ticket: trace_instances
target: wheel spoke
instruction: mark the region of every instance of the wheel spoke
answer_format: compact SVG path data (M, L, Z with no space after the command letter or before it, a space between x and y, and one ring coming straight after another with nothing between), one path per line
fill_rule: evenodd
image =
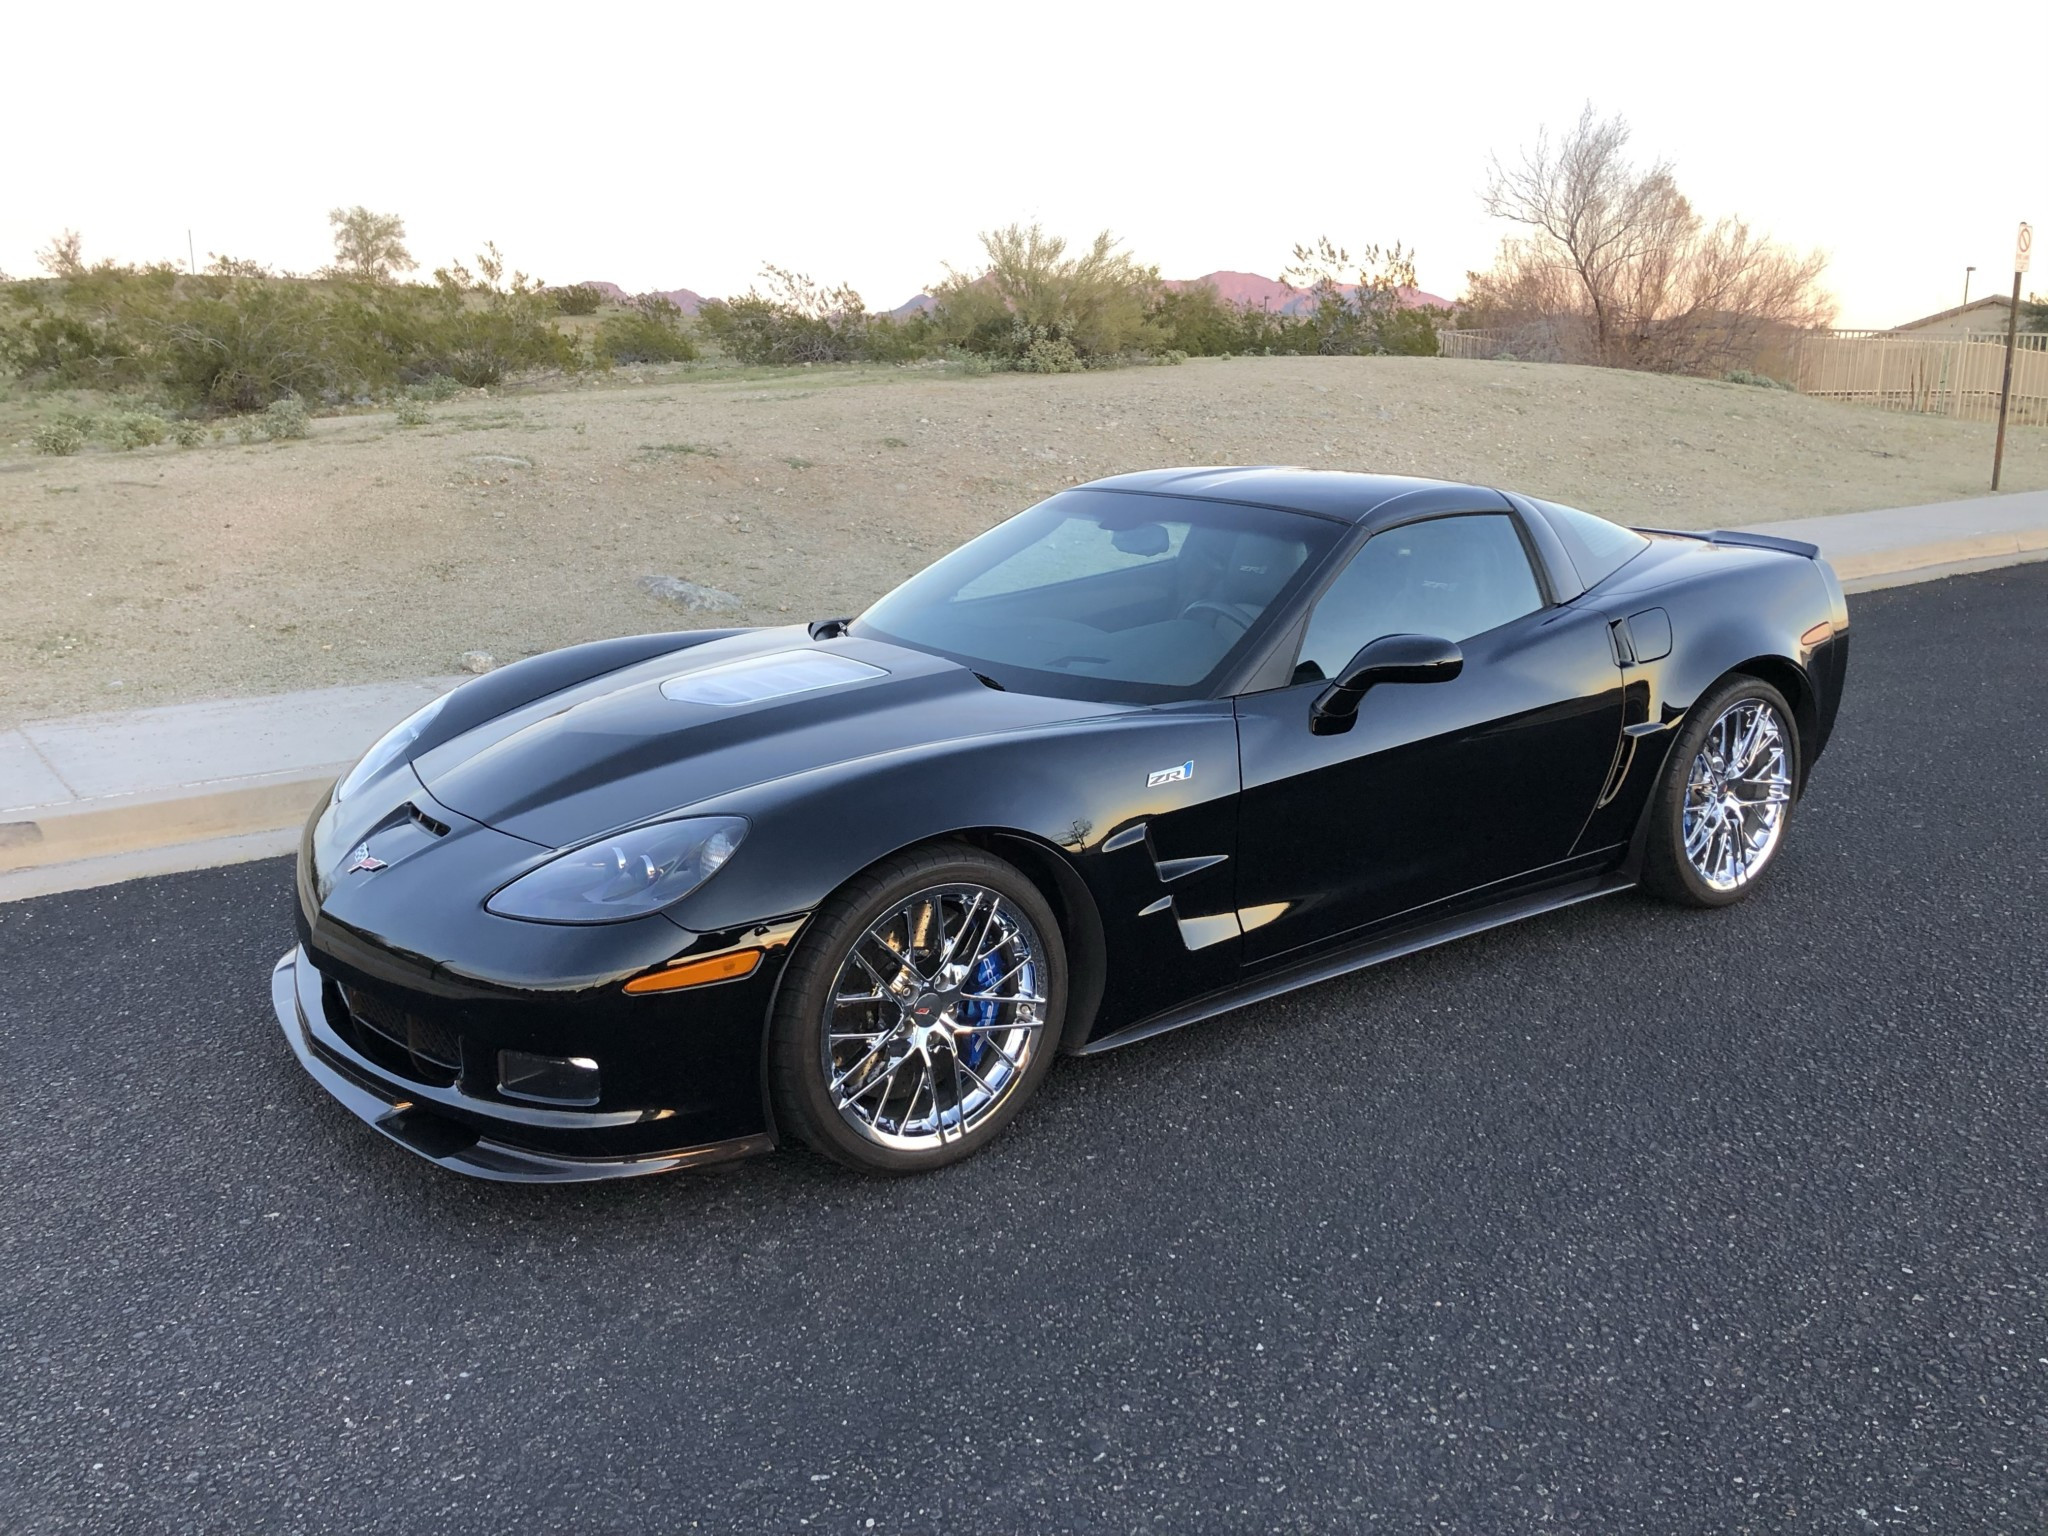
M1049 1019L1015 1017L1047 1007L1050 995L1038 988L1046 946L1039 932L1006 895L992 887L962 882L915 891L874 919L847 947L823 1012L818 1043L829 1096L847 1125L869 1142L904 1151L952 1149L1024 1082ZM933 992L945 1007L913 1015L912 1000L921 992Z
M1774 853L1792 797L1792 754L1795 743L1779 710L1762 698L1739 698L1717 717L1707 731L1686 778L1680 832L1685 859L1712 890L1732 893L1751 882Z

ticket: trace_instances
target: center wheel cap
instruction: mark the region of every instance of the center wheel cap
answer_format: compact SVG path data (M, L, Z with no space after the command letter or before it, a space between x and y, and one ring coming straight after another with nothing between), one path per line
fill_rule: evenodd
M926 992L918 997L911 1006L910 1012L913 1020L918 1024L929 1025L939 1023L952 1005L952 998L947 994L936 992Z

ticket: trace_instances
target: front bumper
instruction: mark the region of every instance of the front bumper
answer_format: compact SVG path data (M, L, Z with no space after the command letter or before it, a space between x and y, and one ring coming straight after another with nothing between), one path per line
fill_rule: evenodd
M665 1172L764 1152L774 1145L769 1134L753 1134L693 1145L619 1155L577 1155L530 1145L531 1139L559 1139L563 1132L603 1132L642 1124L646 1117L637 1111L576 1111L529 1108L478 1098L454 1088L392 1081L340 1038L327 1022L321 975L300 946L281 957L272 972L273 1003L286 1038L306 1071L333 1097L364 1122L411 1151L453 1172L490 1180L529 1183L583 1182Z

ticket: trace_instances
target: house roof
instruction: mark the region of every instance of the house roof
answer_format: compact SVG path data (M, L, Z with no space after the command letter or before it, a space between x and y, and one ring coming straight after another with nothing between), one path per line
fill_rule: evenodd
M1984 298L1910 321L1892 328L1893 332L1908 331L1950 320L1966 314L1996 308L2003 317L2011 309L2011 299L2004 295L1992 295Z

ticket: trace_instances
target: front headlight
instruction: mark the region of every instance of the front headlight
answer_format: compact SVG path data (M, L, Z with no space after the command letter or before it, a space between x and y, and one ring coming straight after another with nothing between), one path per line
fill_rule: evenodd
M445 694L409 716L379 739L336 786L333 800L339 802L386 771L410 749L447 701Z
M487 910L501 916L551 923L587 924L620 921L656 912L695 890L731 857L745 834L747 823L739 817L703 817L649 824L571 850L499 890L487 903Z

